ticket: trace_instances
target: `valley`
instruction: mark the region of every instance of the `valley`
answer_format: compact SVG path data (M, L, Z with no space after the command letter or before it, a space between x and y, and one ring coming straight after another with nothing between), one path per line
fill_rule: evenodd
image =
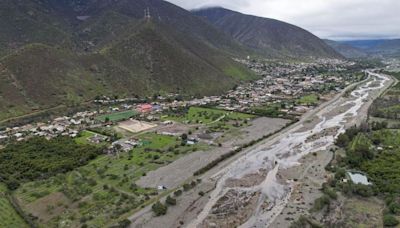
M296 122L303 114L307 116L324 100L330 100L337 96L337 91L342 91L351 84L364 79L364 75L354 63L337 60L322 60L318 62L297 64L280 62L239 60L263 79L250 83L245 83L223 95L198 98L191 100L182 100L178 94L154 97L152 102L147 103L137 98L118 98L100 97L92 103L95 108L65 116L55 118L48 122L35 122L25 125L7 128L0 134L7 153L12 153L13 146L24 145L34 145L38 137L46 137L52 144L61 137L72 138L65 143L78 148L87 146L95 150L104 152L80 165L44 178L37 177L5 175L7 186L12 189L13 195L24 212L28 215L29 222L52 227L61 224L68 224L72 226L85 225L99 227L115 224L129 223L142 213L141 208L149 208L158 200L162 199L169 194L175 194L179 207L188 204L180 201L179 195L193 194L191 189L203 188L202 176L234 159L245 150L265 139L273 137L287 127ZM152 211L142 218L153 218ZM271 80L281 81L277 86ZM51 145L40 141L46 147ZM22 160L15 164L23 164ZM27 149L30 154L35 153Z
M287 228L352 227L398 227L400 223L400 74L398 16L392 9L400 5L393 0L380 3L349 1L298 2L287 0L258 2L253 0L234 1L158 0L1 0L0 5L0 228L165 228L248 228L279 227Z

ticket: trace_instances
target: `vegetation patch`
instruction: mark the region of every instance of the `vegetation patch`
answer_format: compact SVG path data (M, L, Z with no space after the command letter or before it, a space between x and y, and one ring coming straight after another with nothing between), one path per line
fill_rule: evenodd
M111 121L112 122L116 122L124 120L126 120L137 115L138 114L136 111L130 110L128 111L127 111L115 113L99 116L96 119L103 122L107 122Z
M149 202L158 195L158 190L150 188L142 188L135 183L150 171L155 170L172 162L185 154L202 149L207 149L208 145L202 144L186 145L181 138L153 133L148 133L136 136L143 144L127 152L120 152L115 155L102 155L85 165L66 173L61 173L47 179L25 183L15 191L15 195L27 211L35 215L40 223L48 227L56 227L66 223L73 227L87 226L92 227L103 227L116 222L120 218L125 216L130 212ZM58 197L65 200L59 201L62 206L55 203L49 203L47 199L61 194L65 197ZM170 199L168 203L172 206L174 200ZM47 207L53 208L47 212ZM39 211L33 208L43 208Z
M313 106L318 104L319 102L319 96L318 96L315 94L308 94L310 95L306 95L302 97L297 100L297 103L302 105Z
M0 184L0 227L4 227L5 228L10 227L15 227L22 228L29 227L21 216L19 215L10 202L7 194L7 190L6 186Z
M71 170L75 168L86 164L91 160L97 157L102 152L99 148L87 145L79 145L72 139L68 137L60 137L49 140L40 137L36 137L26 141L9 144L7 147L0 151L0 179L6 184L9 189L14 190L22 183L39 179L44 179L55 175L59 173L63 173Z

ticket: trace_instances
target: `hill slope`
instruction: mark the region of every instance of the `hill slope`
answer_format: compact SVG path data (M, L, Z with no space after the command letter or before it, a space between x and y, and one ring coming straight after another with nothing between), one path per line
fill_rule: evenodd
M341 42L341 43L355 47L361 49L371 55L389 57L400 57L400 39L392 39L384 40L386 39L383 39L379 40L359 40L345 41Z
M0 119L30 112L33 110L52 107L62 104L75 104L92 99L97 95L115 95L124 96L141 95L145 96L161 92L178 92L194 95L216 94L231 88L240 81L257 78L243 66L231 60L234 55L247 54L247 50L237 42L205 21L198 18L187 11L162 0L90 0L86 1L74 0L5 0L0 2L0 33L0 81ZM149 9L152 19L144 19L144 9Z
M317 37L303 29L284 22L272 19L264 18L243 14L222 8L209 8L192 11L196 15L206 19L232 37L236 40L250 48L259 52L259 53L273 57L292 57L296 58L319 57L323 57L340 58L341 56Z
M324 40L325 42L335 50L342 55L347 58L365 58L369 55L364 51L356 47L351 46L344 43L338 42L331 40Z

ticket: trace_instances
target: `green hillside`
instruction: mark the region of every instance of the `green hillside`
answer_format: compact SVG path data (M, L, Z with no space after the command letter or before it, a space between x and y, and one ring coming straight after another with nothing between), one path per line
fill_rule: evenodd
M17 1L5 0L0 3L0 79L0 120L29 113L38 110L64 105L78 105L83 102L92 100L96 95L147 96L160 92L178 92L189 95L201 95L218 94L232 87L241 81L254 79L257 77L243 66L233 61L232 57L240 55L244 56L248 54L246 49L209 24L187 11L161 0L125 0L116 2L107 0L77 1L33 0L23 0ZM143 13L149 7L153 17L149 20L143 19Z

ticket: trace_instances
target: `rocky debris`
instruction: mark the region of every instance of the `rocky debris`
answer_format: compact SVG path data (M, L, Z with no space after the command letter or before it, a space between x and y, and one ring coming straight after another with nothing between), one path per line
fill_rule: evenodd
M244 223L249 219L257 204L260 194L259 192L251 192L231 189L222 197L221 197L213 207L210 214L208 216L199 227L212 227L227 228L236 227Z
M260 169L259 172L245 175L245 176L239 179L235 179L231 178L226 181L226 187L250 187L258 185L262 183L262 181L264 181L268 173L269 172L265 169Z

